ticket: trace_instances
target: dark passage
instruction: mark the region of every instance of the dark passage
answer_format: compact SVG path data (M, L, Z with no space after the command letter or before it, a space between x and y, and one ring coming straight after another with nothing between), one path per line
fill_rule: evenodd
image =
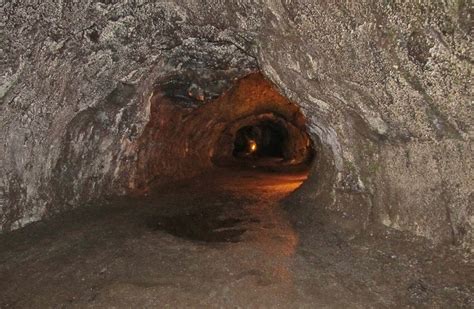
M284 150L287 145L288 133L285 128L276 123L270 121L266 121L253 126L245 126L238 130L236 134L236 138L234 144L234 148L233 155L236 157L250 157L254 158L261 157L267 157L284 158Z

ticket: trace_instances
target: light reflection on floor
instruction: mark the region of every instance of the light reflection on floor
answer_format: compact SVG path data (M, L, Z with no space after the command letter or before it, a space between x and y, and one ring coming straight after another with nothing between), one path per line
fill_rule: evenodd
M96 308L236 308L357 308L414 307L418 304L439 308L458 307L469 302L470 288L469 276L458 276L468 273L466 266L450 259L453 255L431 251L431 247L404 243L382 237L375 244L373 239L344 240L333 227L317 225L311 234L298 235L279 203L305 180L305 174L218 170L196 179L157 189L155 194L143 199L121 199L109 205L80 210L70 215L65 214L50 222L34 225L0 240L0 307L11 308L89 307ZM424 281L433 290L426 290L422 299L409 291ZM307 236L312 237L309 245Z

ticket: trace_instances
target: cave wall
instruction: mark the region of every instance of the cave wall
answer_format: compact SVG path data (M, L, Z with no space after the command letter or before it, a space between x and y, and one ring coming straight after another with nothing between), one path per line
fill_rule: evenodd
M2 49L0 99L0 225L3 230L10 230L52 214L110 194L125 193L132 173L128 168L137 158L137 150L130 146L140 137L150 118L149 98L157 82L170 75L196 74L186 81L216 80L215 72L221 72L224 84L235 77L259 68L287 97L298 104L307 118L309 130L315 140L320 140L328 164L326 190L318 190L317 170L301 190L306 201L304 206L309 218L313 208L324 207L350 218L362 226L375 222L442 242L454 242L472 249L473 231L472 104L471 76L472 62L472 10L466 1L428 1L401 3L393 1L150 1L55 1L13 0L2 4Z

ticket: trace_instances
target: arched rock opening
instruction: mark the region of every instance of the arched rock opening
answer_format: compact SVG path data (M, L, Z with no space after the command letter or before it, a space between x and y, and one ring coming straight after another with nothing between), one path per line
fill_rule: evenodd
M280 94L270 82L257 72L248 75L236 80L233 85L216 98L206 101L193 93L199 93L204 91L190 82L184 84L167 81L163 81L157 85L150 99L150 119L137 143L138 158L134 177L130 183L130 191L136 193L149 191L151 185L156 185L192 177L214 167L269 168L273 170L308 170L314 154L313 144L306 130L306 121L298 106ZM193 101L193 105L183 104L183 100Z
M282 167L289 166L308 165L313 155L312 144L310 138L306 132L305 122L301 120L305 117L298 110L296 118L288 120L283 117L271 112L254 115L235 120L226 127L214 148L215 149L212 160L216 164L222 166L229 165L276 166Z
M234 144L233 157L254 157L263 158L268 157L284 159L285 157L285 151L287 147L288 133L285 128L276 123L267 121L255 125L242 127L236 133Z
M208 202L181 210L174 210L174 217L158 216L150 223L150 227L166 231L177 236L204 241L234 241L241 233L224 233L219 230L238 229L234 224L255 225L274 220L295 239L296 235L288 222L288 216L282 214L278 202L291 194L306 180L314 160L318 155L317 149L323 149L318 138L313 141L307 131L306 119L298 106L280 93L260 72L254 72L237 79L218 96L205 100L206 90L197 86L194 82L175 78L159 81L150 97L150 118L135 146L138 155L133 176L128 189L130 194L153 195L165 188L170 192L185 183L195 195L203 196ZM236 198L255 199L256 208L240 205L230 209L227 204L223 207L205 206L218 197L230 193ZM316 159L318 166L326 164L326 160ZM253 233L260 234L261 229L253 228ZM292 239L293 247L296 241Z

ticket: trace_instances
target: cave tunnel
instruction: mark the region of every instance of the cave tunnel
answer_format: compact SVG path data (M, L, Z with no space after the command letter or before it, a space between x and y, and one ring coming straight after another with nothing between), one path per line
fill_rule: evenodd
M288 162L301 162L301 164L309 164L310 156L312 152L310 139L305 131L299 130L295 128L290 132L287 127L292 125L272 114L268 114L267 119L263 119L251 125L246 125L238 129L235 133L232 155L237 161L246 162L256 167L268 166L273 164L275 168L283 166ZM303 154L299 153L294 147L303 146L301 150ZM301 156L306 159L306 163L301 161Z
M299 166L304 169L309 167L314 150L312 148L312 143L304 128L298 128L286 120L271 112L263 114L248 116L254 119L250 122L240 121L230 127L235 129L230 132L226 132L224 136L231 136L231 139L227 138L227 142L233 141L232 152L227 158L221 158L221 165L230 165L251 166L255 168L273 167L275 169L282 169L289 166ZM222 148L230 148L222 142L216 146L221 148L214 152L222 152Z
M221 95L205 101L199 100L189 92L189 87L195 83L183 84L183 80L175 77L157 84L150 100L151 108L150 119L138 143L138 157L137 172L134 181L134 190L150 191L151 186L186 178L219 168L224 171L234 171L239 168L243 170L253 169L280 172L300 171L306 178L315 155L314 144L307 132L305 118L298 106L280 94L271 83L258 72L253 72L236 80L223 91ZM204 88L199 91L205 93Z
M474 186L472 88L472 1L203 1L103 0L81 1L2 1L0 81L0 308L474 308Z
M147 223L153 228L166 231L174 235L199 241L222 242L235 242L242 239L259 237L259 226L270 220L276 220L290 233L294 233L286 215L281 215L278 203L298 188L307 178L314 159L317 155L311 139L306 130L306 120L298 106L279 93L273 85L260 72L254 72L232 81L220 96L205 99L206 89L196 89L201 97L195 97L190 89L200 88L192 81L185 83L182 78L173 77L157 84L151 99L151 117L139 142L139 158L135 189L140 194L159 195L163 188L173 191L177 182L186 183L193 195L197 192L207 202L183 213L177 212L174 217L158 216L155 221ZM207 206L216 198L231 194L244 197L250 193L257 207L249 209L242 205L211 207ZM262 218L262 212L268 217Z
M255 158L275 158L284 159L284 150L288 137L288 133L285 128L280 126L276 123L268 122L264 122L251 126L246 126L239 129L236 134L234 144L233 157L246 157L251 156Z

